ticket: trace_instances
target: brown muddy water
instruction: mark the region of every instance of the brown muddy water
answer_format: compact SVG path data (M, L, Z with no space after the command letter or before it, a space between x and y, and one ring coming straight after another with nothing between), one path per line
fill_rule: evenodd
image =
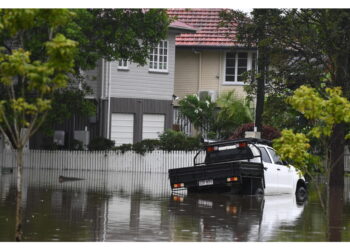
M294 195L281 195L260 197L252 196L238 196L226 194L188 194L184 192L172 194L166 174L125 173L109 172L85 172L42 170L25 170L22 205L23 209L23 240L40 242L67 241L89 242L94 241L125 241L129 242L160 241L188 241L192 242L209 241L220 242L255 241L328 241L327 217L323 215L323 211L315 191L310 186L308 200L302 203L296 201ZM0 176L0 241L13 241L15 229L15 174L3 172ZM337 227L342 241L350 241L350 177L345 178L346 185L341 220L341 225ZM59 175L82 178L85 180L59 181Z

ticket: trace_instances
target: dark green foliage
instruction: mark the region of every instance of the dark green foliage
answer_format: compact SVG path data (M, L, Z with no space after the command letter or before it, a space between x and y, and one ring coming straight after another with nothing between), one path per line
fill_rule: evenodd
M132 151L133 149L133 144L122 144L122 145L115 147L114 146L114 150L119 151L122 153L124 153L128 151Z
M98 150L96 151L105 150L112 150L115 144L115 142L111 140L107 139L103 137L97 137L93 139L92 139L89 145L88 146L89 150Z
M279 130L270 126L263 125L262 133L261 134L261 138L264 139L272 141L272 140L277 138L281 136L281 134ZM235 130L229 138L230 139L237 139L244 138L245 136L245 132L248 131L254 131L254 123L246 123L248 124L244 124Z
M45 53L45 43L58 33L63 35L67 38L77 42L77 49L72 56L75 62L71 72L74 77L70 78L71 83L77 79L84 85L85 80L81 76L80 70L91 69L95 67L99 59L103 58L109 61L123 58L141 65L145 64L149 55L150 48L166 37L170 21L164 9L70 9L14 9L0 10L0 20L6 20L5 15L10 16L4 27L1 23L0 32L0 48L11 55L13 49L19 46L31 52L29 58L33 61L37 60L43 62L47 60L47 53ZM70 118L74 113L87 117L91 115L95 109L94 104L84 99L82 93L77 88L68 90L54 90L52 104L53 108L48 114L42 129L47 134L52 133L52 125L59 123ZM21 84L17 84L14 88L17 97L21 91ZM4 99L4 88L0 82L0 100ZM34 93L29 93L25 97L28 101L37 97ZM18 78L19 83L26 78ZM17 28L20 32L15 36Z
M143 155L147 152L151 152L154 150L158 149L160 144L159 140L156 140L146 139L136 143L132 146L132 150L139 154Z
M91 94L92 92L87 85L83 85L82 89L72 87L63 89L57 91L53 94L52 109L48 114L45 121L42 126L41 131L48 135L52 134L54 130L54 126L58 124L62 124L66 120L68 120L74 116L72 115L78 114L83 117L89 117L95 115L97 110L96 104L93 100L84 98L85 96Z
M113 149L122 153L129 151L133 151L142 155L148 152L151 152L155 150L174 151L187 151L198 150L201 146L201 142L200 137L191 137L186 135L182 132L171 130L167 130L159 136L159 140L151 139L146 139L141 141L134 144L124 144L113 148Z
M179 110L181 115L188 118L195 128L199 130L210 131L214 130L215 124L215 119L217 111L216 110L216 106L215 102L212 102L210 97L208 96L201 98L196 95L189 95L179 101Z
M160 140L160 149L167 151L182 150L186 151L195 150L199 149L201 145L200 144L200 137L190 137L186 135L182 132L180 131L166 130L164 133L159 136Z
M248 102L236 96L233 90L222 94L220 96L214 103L208 95L200 99L197 95L189 95L179 101L179 110L181 115L188 118L197 130L207 138L212 139L220 139L225 138L230 135L231 132L240 125L252 121L252 117Z

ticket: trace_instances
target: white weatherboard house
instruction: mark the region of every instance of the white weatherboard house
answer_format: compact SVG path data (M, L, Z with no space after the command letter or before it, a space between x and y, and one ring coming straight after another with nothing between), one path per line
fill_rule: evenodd
M172 128L173 120L173 106L172 106L174 90L175 60L175 37L181 33L195 32L195 29L179 21L175 21L170 24L167 38L163 40L151 50L148 64L144 66L138 66L137 64L124 60L108 62L104 60L100 60L96 69L85 72L88 84L94 91L93 96L88 97L95 99L98 104L98 110L95 125L88 124L88 129L92 129L94 135L102 136L114 140L116 145L139 142L144 139L157 139L159 134L168 128Z

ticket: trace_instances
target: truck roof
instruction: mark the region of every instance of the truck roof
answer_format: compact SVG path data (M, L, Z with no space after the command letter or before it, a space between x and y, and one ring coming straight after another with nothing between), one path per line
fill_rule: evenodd
M270 146L272 146L272 142L268 140L264 139L252 138L244 138L240 139L236 139L226 140L214 142L207 143L204 145L205 147L212 146L221 146L230 145L238 143L245 142L252 144L262 144Z

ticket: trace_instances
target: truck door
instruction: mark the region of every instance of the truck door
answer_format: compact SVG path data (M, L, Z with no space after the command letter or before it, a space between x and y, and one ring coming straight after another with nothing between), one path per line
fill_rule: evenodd
M277 174L278 192L281 193L292 193L293 191L293 178L292 171L288 166L284 165L280 158L272 148L268 148L268 150L275 165L277 170Z
M272 160L264 147L259 147L261 153L264 166L264 170L265 188L264 193L268 195L269 194L273 194L277 193L279 188L277 174L278 176L277 165L273 164Z

